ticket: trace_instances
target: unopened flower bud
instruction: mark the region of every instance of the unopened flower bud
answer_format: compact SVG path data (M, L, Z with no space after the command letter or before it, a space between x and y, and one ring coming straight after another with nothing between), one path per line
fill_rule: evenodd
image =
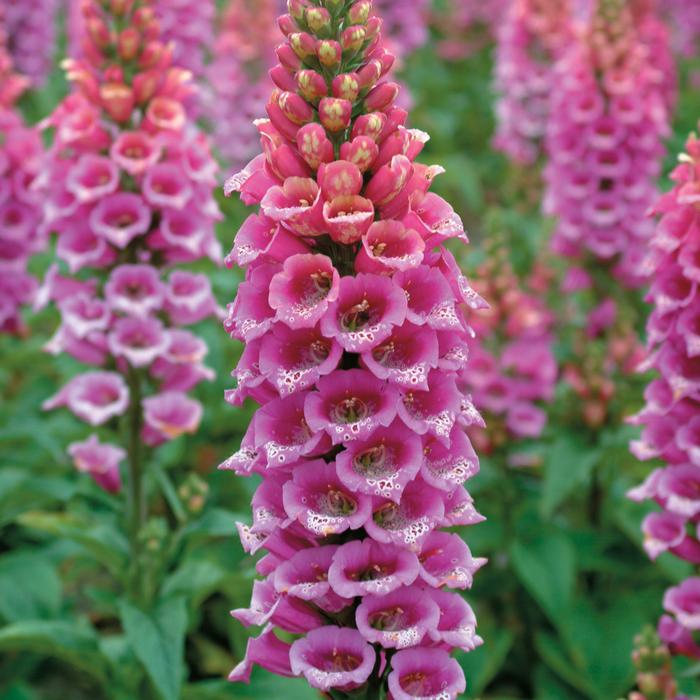
M328 10L322 7L308 7L305 11L305 20L310 31L316 34L324 34L331 28L331 16Z
M327 130L333 133L342 131L350 125L352 114L352 103L346 100L326 97L320 100L318 109L320 122Z
M138 31L133 27L128 27L119 34L118 45L119 56L126 61L131 61L136 57L140 45L141 37Z
M359 76L355 73L347 73L336 76L333 81L332 86L333 96L354 102L358 97L360 89L359 82Z
M102 105L105 110L114 121L121 123L127 121L130 117L133 111L135 103L133 91L130 87L122 83L106 83L100 87L100 98Z
M356 25L346 28L341 35L341 45L344 51L351 52L357 52L362 46L366 37L366 28L360 25Z
M316 41L311 34L304 32L297 32L289 35L289 44L296 55L303 61L316 53Z
M301 95L310 102L315 103L322 97L326 96L328 92L326 81L319 73L313 70L303 70L297 73L296 79L297 87Z
M348 18L351 23L357 25L364 25L368 20L372 8L372 4L371 0L360 0L352 5L348 13Z
M342 47L338 42L330 40L323 40L318 43L316 53L321 64L331 69L337 67L342 62Z

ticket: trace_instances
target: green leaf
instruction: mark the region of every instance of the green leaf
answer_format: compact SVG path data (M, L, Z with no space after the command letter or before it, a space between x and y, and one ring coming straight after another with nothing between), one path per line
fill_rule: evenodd
M527 590L554 622L569 609L574 589L576 564L574 547L563 534L552 531L528 542L516 541L511 548L511 554L516 574Z
M147 613L125 601L120 604L120 615L125 632L131 646L162 700L179 700L182 681L185 675L184 658L184 641L187 625L187 614L184 597L169 598L162 602L152 612Z
M232 684L225 681L209 681L188 685L184 690L182 700L315 700L319 700L319 693L308 685L305 680L297 678L282 678L255 666L251 676L250 685Z
M129 550L129 545L123 534L109 524L85 518L69 513L32 512L22 513L17 520L22 526L49 534L55 537L65 538L78 543L109 570L117 574L122 574L128 564Z
M600 451L596 449L591 449L577 437L568 434L557 439L547 452L544 467L544 478L542 487L541 510L544 517L550 517L557 508L572 494L582 486L588 483L593 470L600 457Z
M61 583L55 569L45 557L37 553L17 553L0 557L0 613L7 621L14 622L25 619L37 619L45 617L54 617L59 611L61 599Z
M91 628L64 621L17 621L0 629L0 653L34 653L59 659L89 674L101 683L106 683L108 669L106 660L99 651L97 636Z
M457 653L457 659L462 667L468 680L468 686L472 694L481 694L489 683L495 678L506 659L514 641L514 636L511 631L503 628L491 628L485 634L485 644L470 653L461 652Z
M163 586L163 593L164 597L180 594L196 599L201 600L215 590L221 582L229 573L216 563L205 560L201 561L190 561L186 562L167 578Z
M552 635L542 631L535 634L535 647L540 657L558 676L566 681L573 687L590 697L590 687L586 678L575 666L563 650L563 645Z
M203 535L213 537L230 537L235 535L236 531L236 521L248 521L250 516L218 508L212 508L204 512L200 518L188 524L183 530L183 534L188 535Z

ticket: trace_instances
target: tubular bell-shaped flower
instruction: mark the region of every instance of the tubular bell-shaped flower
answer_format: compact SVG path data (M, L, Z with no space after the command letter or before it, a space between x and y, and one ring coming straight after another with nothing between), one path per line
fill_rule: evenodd
M498 127L493 144L515 161L524 164L531 164L539 157L549 114L549 98L554 87L555 63L568 46L573 31L571 6L568 1L554 0L514 0L508 9L506 18L499 31L496 70L496 88L500 95L496 108Z
M696 203L700 188L700 140L693 134L686 143L686 152L679 157L679 164L672 174L675 187L660 199L653 210L660 217L651 244L649 263L654 280L647 299L654 305L648 321L648 357L645 368L656 370L658 375L649 385L645 393L646 405L632 420L643 427L642 436L631 444L632 453L641 460L659 458L666 465L653 471L644 483L628 494L635 500L654 500L664 510L649 514L642 525L647 553L652 559L666 551L694 564L700 564L700 535L698 528L700 509L700 349L695 339L700 329L697 312L700 302L698 267L700 244L700 214ZM659 624L659 636L672 652L700 658L700 649L693 641L693 636L700 627L700 579L693 577L667 591L663 603L666 614Z
M450 238L466 239L460 218L444 200L426 191L440 168L415 162L428 136L405 127L407 113L395 105L396 86L383 80L394 59L380 44L380 24L369 0L352 2L291 0L279 25L288 40L276 50L281 63L271 71L277 85L267 106L268 119L256 121L264 152L228 181L226 189L263 210L243 223L227 261L246 267L246 278L224 324L233 336L247 344L234 375L239 386L226 397L236 404L249 395L261 404L238 451L221 466L242 475L259 474L264 478L254 497L252 525L238 525L246 551L268 550L257 569L267 579L256 585L250 610L233 612L242 623L267 625L262 635L250 642L245 659L232 671L231 680L248 680L252 662L281 675L303 675L312 686L339 698L366 691L366 698L454 698L465 689L464 674L448 653L454 648L469 650L481 643L472 610L456 590L470 588L474 572L483 564L459 537L437 529L481 520L463 484L480 468L465 429L480 418L456 381L467 368L468 310L484 305L442 244ZM274 635L275 628L300 636L288 646Z
M557 66L550 103L550 118L546 143L549 160L545 169L546 191L543 210L559 218L552 245L559 255L584 261L588 257L609 268L621 284L629 289L641 286L646 278L641 253L652 232L651 223L645 220L646 210L653 202L663 151L662 139L669 134L667 85L674 80L656 63L657 49L652 53L646 28L650 24L646 13L633 13L633 8L620 0L597 0L593 5L590 21L582 28Z
M45 238L40 226L40 198L32 186L39 172L43 149L39 133L34 129L26 127L15 103L27 86L27 79L14 72L11 58L7 50L7 34L4 19L8 14L0 2L0 333L23 331L23 325L20 313L21 307L32 300L37 288L37 282L27 271L28 257L45 247Z
M155 445L197 429L202 413L201 405L184 394L212 374L203 364L207 349L204 342L179 326L192 324L219 312L206 276L176 269L181 264L207 257L219 262L221 257L213 226L219 215L213 196L215 166L206 141L188 122L182 102L192 93L188 72L172 63L172 48L161 41L153 4L145 0L106 4L95 0L82 1L83 18L80 57L66 60L67 73L75 89L42 124L55 132L43 175L36 180L46 196L44 229L58 234L57 256L68 266L70 276L63 276L54 265L47 276L37 304L55 301L61 314L61 326L46 348L53 353L64 352L101 369L76 376L45 407L66 406L89 425L103 425L127 413L132 439ZM96 438L69 448L77 466L110 491L119 488L118 464L125 456L131 466L136 456L112 445L98 443Z

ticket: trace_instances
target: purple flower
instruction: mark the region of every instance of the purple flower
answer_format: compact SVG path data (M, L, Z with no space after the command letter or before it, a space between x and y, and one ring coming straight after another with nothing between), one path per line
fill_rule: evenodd
M328 573L328 582L335 593L345 598L369 595L382 595L411 584L416 580L419 570L419 562L415 553L376 542L370 538L359 541L351 541L338 548L335 552Z
M131 243L133 239L143 235L148 231L151 221L151 211L140 196L132 193L124 193L120 192L108 196L101 199L92 211L89 218L90 227L95 234L102 237L109 243L121 250Z
M149 265L121 265L113 269L104 288L105 299L113 311L134 316L144 317L161 309L163 304L165 288L156 269Z
M68 446L68 451L78 471L87 473L107 492L118 492L121 488L121 481L119 469L119 464L126 456L126 451L114 445L100 443L96 435L91 435L86 441L73 443Z
M437 530L482 521L464 484L480 467L465 428L483 422L463 386L470 370L468 313L485 306L442 244L451 239L467 240L461 219L446 201L427 191L442 168L415 162L428 138L425 133L405 128L407 113L396 105L397 85L383 79L394 61L376 34L381 22L368 13L370 3L358 0L341 7L324 0L309 8L295 2L278 22L287 41L276 49L280 63L269 72L276 87L266 104L268 119L255 121L263 152L227 181L224 194L239 192L244 203L259 207L241 226L227 260L247 269L223 326L246 346L233 373L238 385L225 398L236 406L250 397L260 404L238 449L220 468L262 479L252 499L252 523L237 525L246 552L266 551L255 568L264 581L256 585L249 610L235 610L237 620L299 635L288 656L292 672L326 693L454 699L465 680L448 656L451 649L471 650L480 643L472 610L457 594L435 592L441 587L467 588L482 561L457 537ZM513 352L513 363L524 364L528 391L551 370L538 352ZM279 646L273 637L259 638L231 677L245 681L264 644ZM403 667L403 647L416 645L435 666ZM342 73L341 46L353 43L355 73ZM239 19L254 36L258 19L236 4ZM234 49L242 52L250 38L236 30ZM372 31L371 41L361 41L362 33ZM232 65L230 80L242 78ZM323 72L310 68L318 60Z
M375 653L370 644L365 641L360 633L355 630L333 626L326 626L311 631L305 637L294 642L289 655L292 671L297 675L303 675L313 687L326 691L332 688L348 690L361 686L367 679L372 671L375 661Z
M442 698L454 700L467 689L463 671L457 662L449 657L448 653L440 649L415 648L403 650L392 656L391 670L388 680L388 686L394 700L436 700Z
M304 407L304 415L311 430L319 431L325 430L335 444L369 437L379 426L388 426L396 415L397 392L364 370L335 371L332 376L323 377L317 382L318 392L311 392L306 399Z
M392 648L401 649L419 645L426 635L436 631L440 615L440 610L436 603L423 588L417 586L409 587L404 586L384 595L366 595L356 610L356 621L358 629L367 641L380 644L384 648Z

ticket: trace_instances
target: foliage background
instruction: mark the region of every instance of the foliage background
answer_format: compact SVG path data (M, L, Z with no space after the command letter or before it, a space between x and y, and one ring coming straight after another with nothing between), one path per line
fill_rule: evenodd
M207 410L200 433L160 448L148 474L156 512L149 540L158 603L144 613L122 599L119 580L128 562L128 547L119 527L120 501L103 493L91 481L76 474L65 453L66 443L84 436L84 428L66 412L42 413L40 404L74 373L72 360L45 355L41 349L57 324L51 311L30 318L27 337L0 337L0 700L177 700L207 700L318 697L304 683L255 672L251 686L232 686L222 679L244 653L247 633L227 612L247 605L254 575L253 562L243 553L235 532L235 520L246 520L255 483L216 471L216 465L236 450L252 410L228 407L222 397L240 349L215 322L198 328L210 346L208 364L217 370L217 380L197 391ZM663 589L686 574L683 564L666 555L652 566L641 549L639 524L645 510L626 500L624 493L650 469L631 458L626 445L636 431L618 420L594 432L579 425L566 387L559 386L546 434L530 449L544 456L538 468L516 471L506 466L504 453L486 457L470 489L487 521L463 532L475 555L490 557L467 596L476 610L485 646L459 658L468 676L469 697L496 700L610 700L628 691L634 681L630 655L633 635L658 618ZM517 170L489 147L494 125L491 80L493 46L489 45L459 63L445 63L436 54L434 40L407 60L402 76L414 97L411 124L432 134L421 160L443 164L448 172L436 181L435 191L449 199L465 219L472 243L464 268L474 270L494 234L505 243L515 269L524 273L543 253L551 224L539 216L537 173ZM700 113L700 95L689 85L700 60L682 65L680 101L668 152L677 154ZM32 124L48 113L67 88L59 70L43 92L27 95L21 107ZM630 415L640 404L644 378L633 378L618 387L616 416ZM209 487L202 509L179 498L178 489L195 472ZM219 229L226 249L246 212L238 203L221 200L227 216ZM231 301L241 276L223 268L212 275L219 301ZM575 317L559 327L559 359L568 357L567 333L584 321ZM38 273L47 268L49 255L33 262ZM698 688L690 675L682 682Z

